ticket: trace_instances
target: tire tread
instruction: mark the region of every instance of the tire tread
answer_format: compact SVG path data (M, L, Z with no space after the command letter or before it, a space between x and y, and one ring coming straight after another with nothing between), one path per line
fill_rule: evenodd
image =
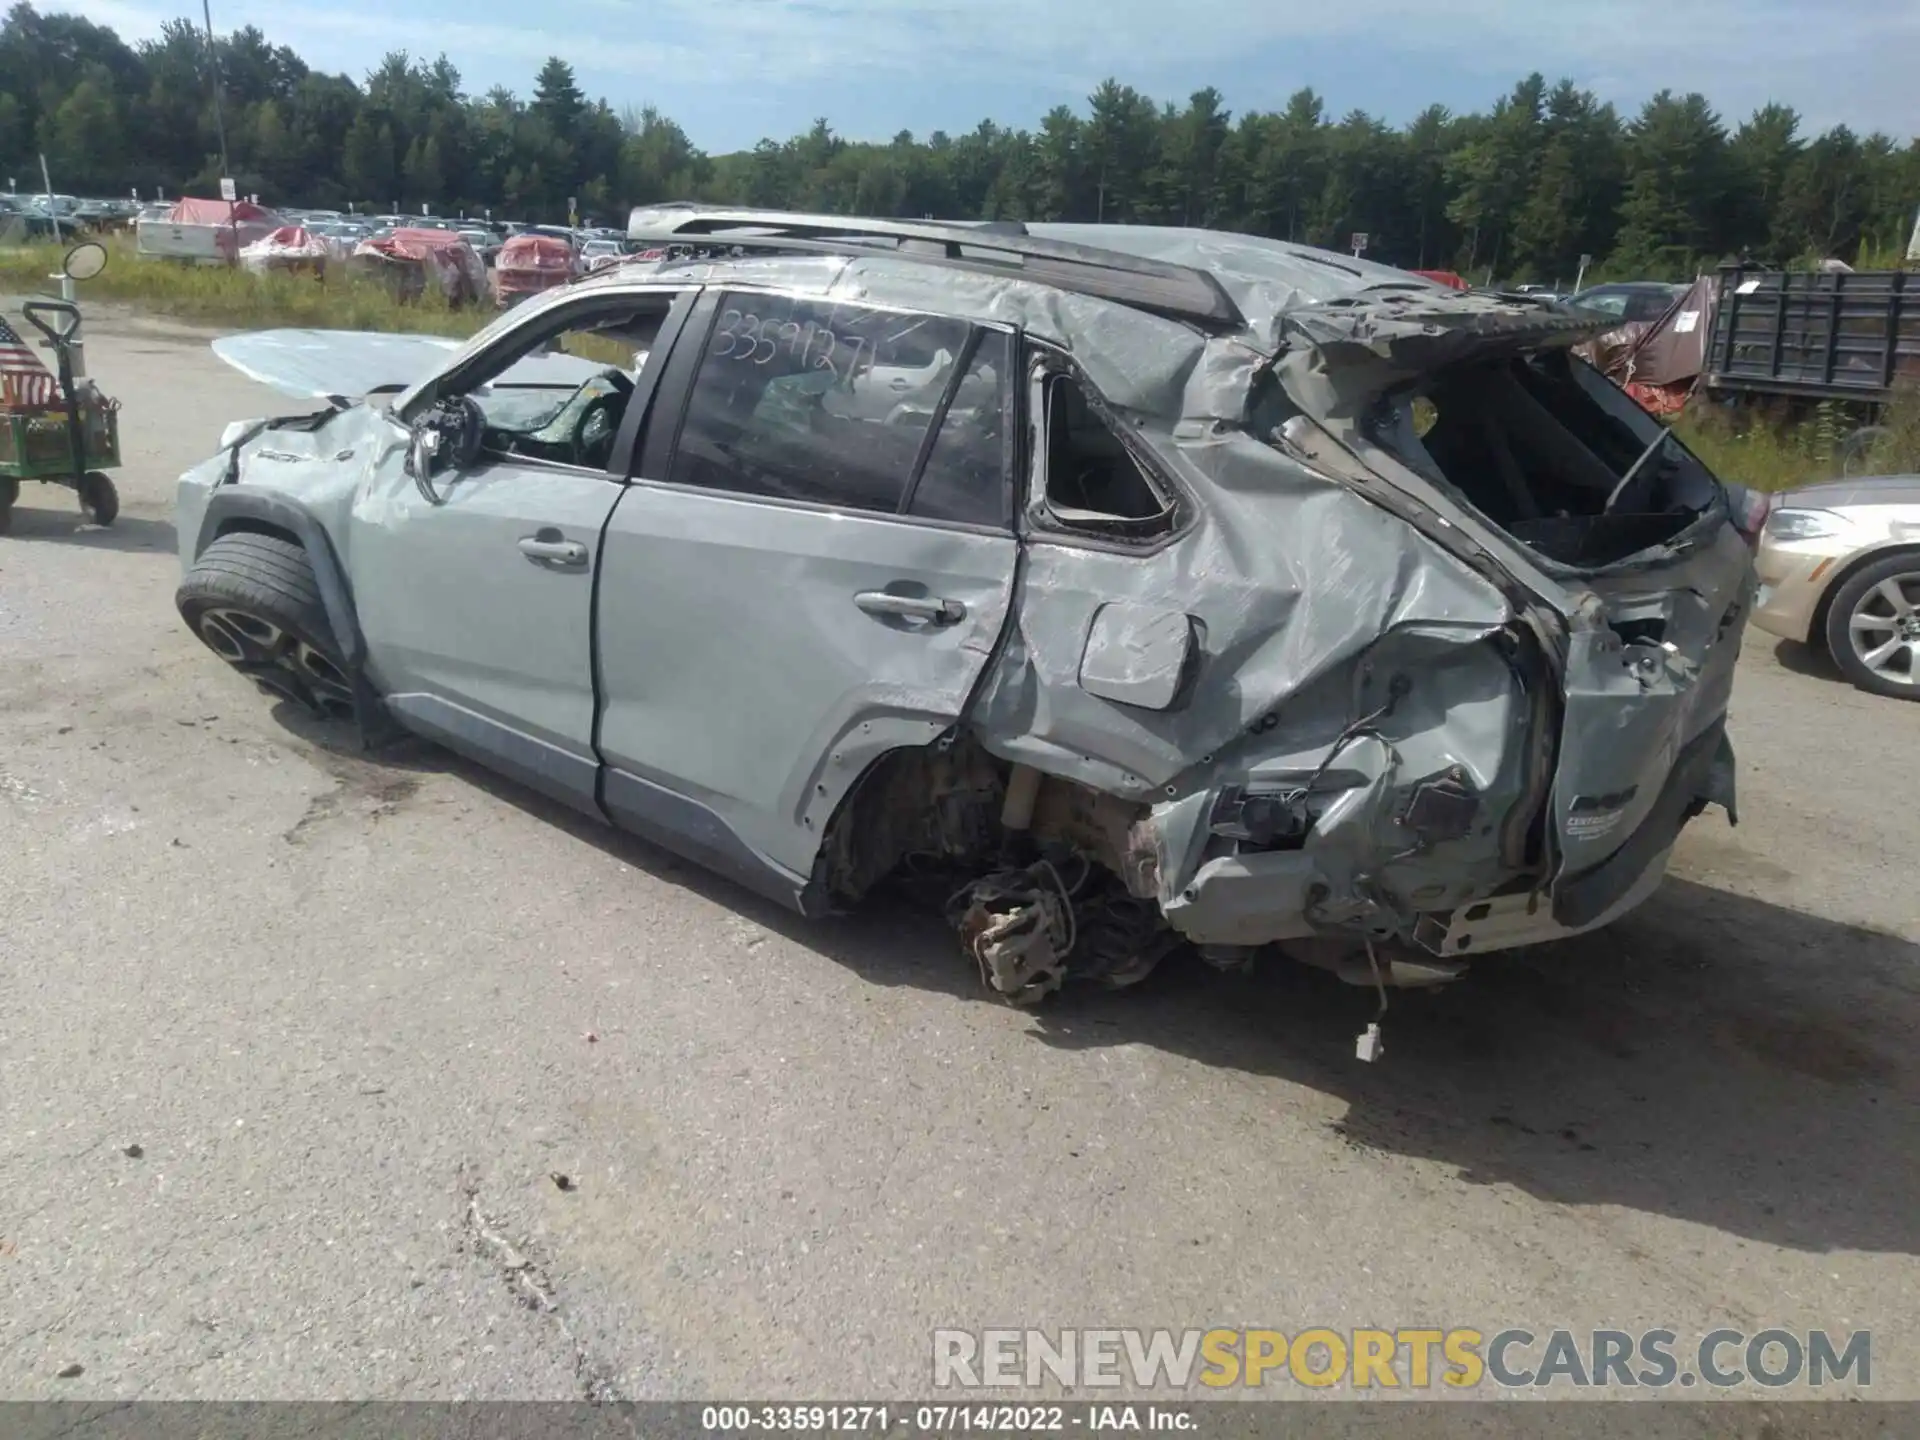
M191 626L200 610L224 603L247 608L282 622L325 651L338 664L341 657L306 550L293 541L249 531L234 531L217 537L208 545L180 585L175 602Z

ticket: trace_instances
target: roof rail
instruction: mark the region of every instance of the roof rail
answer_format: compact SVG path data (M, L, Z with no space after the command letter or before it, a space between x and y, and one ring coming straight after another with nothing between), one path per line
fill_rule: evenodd
M1104 299L1213 331L1228 332L1245 328L1244 318L1215 276L1203 270L1090 246L1034 237L1015 222L917 222L829 216L768 210L730 209L680 202L636 208L630 220L629 238L654 244L684 244L702 241L754 251L779 251L871 257L878 242L894 242L883 252L904 259L962 270L1015 276L1066 291Z

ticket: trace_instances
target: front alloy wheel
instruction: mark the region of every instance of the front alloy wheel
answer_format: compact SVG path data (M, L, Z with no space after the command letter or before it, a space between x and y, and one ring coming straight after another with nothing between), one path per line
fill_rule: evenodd
M177 607L190 628L214 653L270 693L296 703L323 719L348 720L355 715L353 686L337 646L308 556L299 544L279 535L232 531L215 538L186 576L176 596Z

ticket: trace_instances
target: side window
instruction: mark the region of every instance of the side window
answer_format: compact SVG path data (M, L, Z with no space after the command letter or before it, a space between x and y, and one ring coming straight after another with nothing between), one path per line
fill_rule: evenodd
M727 294L700 362L668 473L671 483L891 513L897 512L952 371L964 350L970 327L964 321L777 296Z
M1009 489L1005 445L1005 403L1011 348L1008 335L985 330L937 433L908 507L909 513L932 519L1005 527L1010 523Z
M617 436L646 359L676 296L664 293L581 308L536 329L515 333L500 347L445 387L443 397L464 396L472 400L482 415L481 448L497 457L523 457L599 470L610 464Z
M1045 375L1043 392L1045 423L1045 515L1055 523L1070 528L1103 533L1116 538L1149 538L1170 532L1176 520L1176 502L1149 477L1073 375L1055 372Z

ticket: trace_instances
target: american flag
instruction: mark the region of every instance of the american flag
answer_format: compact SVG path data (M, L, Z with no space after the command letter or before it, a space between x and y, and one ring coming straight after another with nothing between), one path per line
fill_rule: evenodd
M45 408L59 400L58 379L33 353L4 317L0 315L0 408Z

